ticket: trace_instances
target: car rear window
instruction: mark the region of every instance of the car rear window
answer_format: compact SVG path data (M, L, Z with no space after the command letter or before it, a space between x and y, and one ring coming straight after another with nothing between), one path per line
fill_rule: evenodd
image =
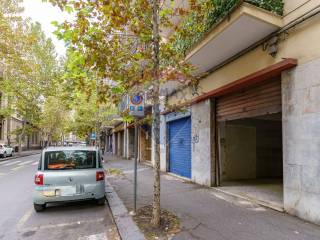
M96 168L96 151L74 150L65 150L61 151L54 151L46 152L44 158L44 162L45 170L62 170L83 169L87 169Z

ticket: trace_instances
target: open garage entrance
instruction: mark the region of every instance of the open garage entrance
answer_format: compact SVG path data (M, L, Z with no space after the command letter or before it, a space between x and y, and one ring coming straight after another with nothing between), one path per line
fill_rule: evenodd
M220 190L226 191L232 194L244 197L250 199L278 210L283 210L283 170L282 147L282 129L281 96L281 82L279 77L221 97L217 99L217 113L219 160L218 169Z

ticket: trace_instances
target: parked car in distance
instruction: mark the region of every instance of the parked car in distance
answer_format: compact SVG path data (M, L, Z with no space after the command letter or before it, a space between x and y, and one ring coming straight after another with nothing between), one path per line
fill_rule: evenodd
M0 156L4 158L6 158L8 156L13 156L14 152L14 148L8 145L2 144L0 144Z
M96 200L97 204L101 205L105 205L105 175L101 160L100 151L95 147L89 147L76 146L72 147L48 147L43 150L39 161L38 170L34 178L35 187L33 197L34 208L36 212L43 211L48 203L55 203L72 201L91 200Z

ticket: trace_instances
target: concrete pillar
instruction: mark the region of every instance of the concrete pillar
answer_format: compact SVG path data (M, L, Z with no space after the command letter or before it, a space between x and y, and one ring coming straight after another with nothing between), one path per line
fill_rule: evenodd
M215 149L214 140L214 115L212 111L214 110L213 106L214 102L209 99L194 105L193 104L191 108L192 136L192 181L202 185L211 186L213 185L214 177L214 168L215 162L214 147Z
M129 141L128 143L129 139L129 130L127 126L127 123L124 123L124 145L123 149L124 149L123 153L123 157L126 159L129 159Z
M112 152L115 156L116 154L117 149L116 138L116 133L112 133Z
M155 160L155 151L154 146L155 144L153 131L153 127L152 125L151 138L152 136L151 144L152 148L151 153L151 162L152 166L154 166Z
M168 166L167 161L168 160L167 155L167 132L166 119L165 115L161 115L160 118L160 167L161 171L166 171L168 170Z
M288 212L299 217L315 223L320 224L320 133L320 58L312 61L285 72L282 75L282 91L283 113L283 150L284 194L284 209Z
M121 133L119 132L117 132L117 156L120 157L121 157Z

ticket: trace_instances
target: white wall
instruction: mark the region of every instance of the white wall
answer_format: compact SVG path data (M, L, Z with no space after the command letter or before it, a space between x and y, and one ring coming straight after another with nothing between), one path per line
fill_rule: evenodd
M286 211L307 220L320 224L320 58L304 64L282 74L282 89L283 111L283 135L284 179L284 207Z
M210 100L207 100L194 105L193 104L191 109L192 127L192 181L202 185L211 186L211 168L212 170L211 161L211 149L215 146L211 144L210 131L210 121L212 121L210 114L211 104Z

